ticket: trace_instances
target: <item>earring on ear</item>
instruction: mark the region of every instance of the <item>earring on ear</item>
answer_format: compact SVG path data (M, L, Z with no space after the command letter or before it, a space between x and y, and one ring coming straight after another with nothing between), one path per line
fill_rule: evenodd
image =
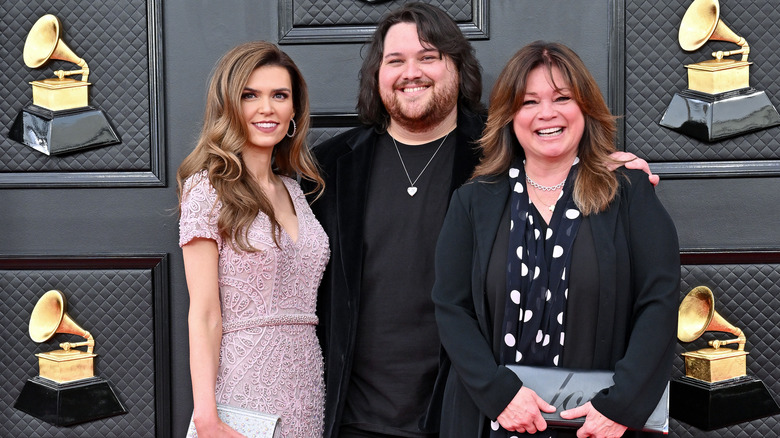
M294 137L297 130L297 126L295 120L293 119L292 118L290 122L291 122L293 130L292 133L289 133L289 129L288 128L288 132L286 135L291 138Z

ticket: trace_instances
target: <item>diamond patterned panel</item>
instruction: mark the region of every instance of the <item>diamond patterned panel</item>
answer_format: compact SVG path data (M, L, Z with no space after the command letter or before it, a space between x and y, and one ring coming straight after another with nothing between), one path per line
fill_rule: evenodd
M776 127L711 144L704 143L657 125L674 93L687 88L687 72L684 65L708 60L712 51L737 49L736 44L721 42L709 42L695 52L686 52L681 49L677 40L680 22L690 2L681 0L654 2L626 0L626 44L625 141L627 150L654 162L780 159L780 145L777 140L780 129ZM771 102L777 107L780 103L780 12L775 2L755 0L720 0L721 19L733 30L747 39L751 49L749 60L753 62L750 68L751 86L766 92Z
M151 270L135 269L101 270L0 270L0 336L6 343L0 362L0 436L4 437L155 437L155 418L154 295ZM35 304L44 292L53 289L64 291L68 301L67 311L74 321L93 334L96 344L94 351L98 354L95 365L96 374L108 380L127 410L126 414L68 427L57 427L12 408L25 381L38 374L36 352L56 350L59 342L84 340L76 335L58 334L52 340L40 345L32 341L27 333L30 315Z
M343 25L376 24L384 14L399 7L399 5L409 2L411 0L397 0L380 3L372 3L356 0L293 0L293 22L295 26L322 26ZM467 0L442 0L427 2L437 6L449 13L457 22L470 21L472 17L472 2Z
M316 145L340 134L352 128L353 127L323 127L319 128L314 128L310 129L307 139L310 147L316 146Z
M147 28L147 2L143 0L128 0L120 2L81 2L73 0L3 0L0 4L0 57L3 61L0 77L4 92L0 104L0 172L91 171L141 171L151 169L149 98L150 94ZM52 71L59 69L76 69L73 64L54 60L38 69L30 69L23 62L22 55L26 36L36 20L46 13L54 13L62 22L62 39L79 56L86 60L90 69L90 104L103 110L122 140L119 144L56 157L48 157L6 137L9 129L18 112L32 101L29 81L53 77Z
M746 350L750 352L747 358L748 373L762 380L773 394L776 401L780 401L780 351L780 270L780 264L728 264L724 265L682 265L681 299L694 287L702 285L709 287L715 296L715 310L731 323L744 331L747 338ZM672 419L670 436L685 438L690 437L735 437L740 438L777 436L780 429L780 416L774 416L711 431L705 432L681 422ZM684 363L680 353L707 347L707 341L715 339L729 339L728 334L718 333L705 333L700 339L688 344L678 343L675 364L675 377L684 375Z

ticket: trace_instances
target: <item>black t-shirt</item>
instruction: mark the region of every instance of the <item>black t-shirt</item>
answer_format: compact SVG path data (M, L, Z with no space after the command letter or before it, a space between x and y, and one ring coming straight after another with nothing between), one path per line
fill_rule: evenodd
M434 278L434 256L436 242L448 207L455 148L455 133L423 145L395 144L387 133L379 138L372 165L364 227L363 268L355 349L343 420L344 429L377 432L398 436L421 437L418 425L427 408L438 369L440 345L431 295ZM415 182L416 192L409 196L410 179Z

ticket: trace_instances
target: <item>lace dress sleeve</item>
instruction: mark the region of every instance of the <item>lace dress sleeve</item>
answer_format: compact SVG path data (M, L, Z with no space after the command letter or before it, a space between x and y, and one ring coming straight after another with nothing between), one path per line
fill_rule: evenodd
M185 181L181 204L181 212L179 224L179 245L183 246L196 238L203 238L215 240L220 250L223 244L217 228L217 220L222 203L217 198L217 194L204 171L191 176Z

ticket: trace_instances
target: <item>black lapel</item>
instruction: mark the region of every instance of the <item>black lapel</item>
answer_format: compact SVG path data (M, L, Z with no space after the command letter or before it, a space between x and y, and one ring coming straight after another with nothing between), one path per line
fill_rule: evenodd
M509 186L508 177L504 177L470 183L480 185L480 190L475 190L475 196L473 208L474 223L479 224L475 231L475 236L480 272L485 279L488 263L496 235L509 195Z
M489 325L490 318L487 317L487 297L485 293L485 280L489 261L496 235L509 195L509 179L505 176L499 178L481 179L476 182L466 183L480 185L474 191L473 201L471 206L475 227L474 231L475 247L474 255L477 259L478 271L473 273L472 284L473 299L481 331L489 338L492 338L492 329Z
M617 278L616 272L618 265L615 243L617 224L620 208L621 197L618 195L607 210L591 217L590 221L594 242L598 242L595 246L599 277L599 298L598 321L596 331L596 350L593 357L600 358L612 358L612 344L609 340L613 338L615 315L617 286L616 282Z
M341 250L341 263L344 268L344 275L351 294L355 293L359 290L362 273L362 264L363 230L368 187L371 166L377 137L373 129L366 129L348 140L347 144L353 150L338 159L336 169L337 216L338 226L339 246Z

